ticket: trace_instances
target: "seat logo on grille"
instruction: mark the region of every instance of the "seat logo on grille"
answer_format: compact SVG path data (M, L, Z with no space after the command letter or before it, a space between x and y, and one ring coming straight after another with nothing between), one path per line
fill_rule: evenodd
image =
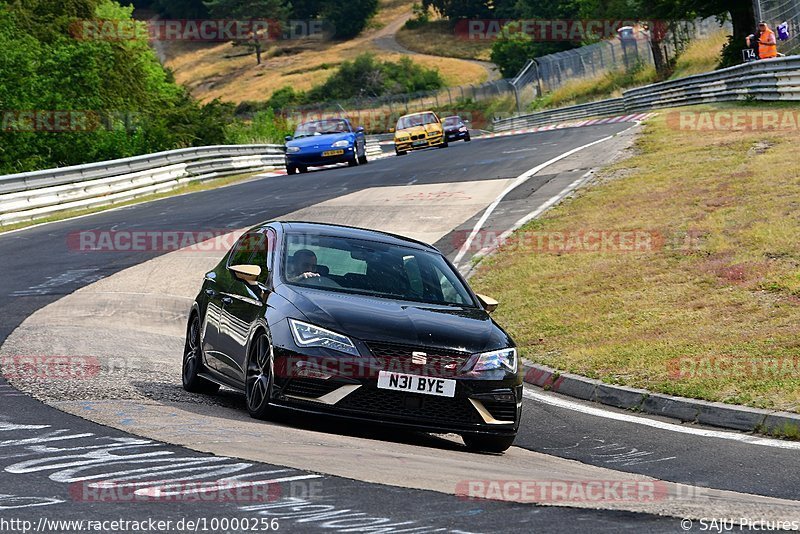
M414 351L412 354L412 358L411 360L413 364L420 365L427 365L427 353Z

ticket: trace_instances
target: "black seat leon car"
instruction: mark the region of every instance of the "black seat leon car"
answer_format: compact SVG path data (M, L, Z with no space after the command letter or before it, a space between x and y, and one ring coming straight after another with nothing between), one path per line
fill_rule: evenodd
M474 293L448 260L435 247L400 236L359 228L304 222L266 222L245 232L205 279L190 311L182 367L183 387L190 392L214 394L221 385L244 392L249 413L256 418L267 418L278 407L436 433L459 433L470 450L501 453L511 446L519 426L523 389L514 340L488 316L498 302Z

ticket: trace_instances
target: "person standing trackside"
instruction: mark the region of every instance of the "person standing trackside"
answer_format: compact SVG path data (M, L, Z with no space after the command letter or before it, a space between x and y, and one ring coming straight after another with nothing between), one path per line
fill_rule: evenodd
M758 46L758 53L759 59L767 59L777 57L777 43L775 33L770 29L765 21L761 21L758 25L758 36L757 40Z

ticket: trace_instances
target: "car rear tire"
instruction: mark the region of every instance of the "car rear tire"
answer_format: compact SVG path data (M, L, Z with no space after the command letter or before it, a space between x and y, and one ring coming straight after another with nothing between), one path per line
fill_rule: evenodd
M308 167L304 165L302 165L298 167L299 172L302 173L307 173L308 171Z
M496 453L501 453L506 451L513 443L516 436L491 436L468 434L463 434L462 438L465 444L468 449L475 452Z
M273 380L273 359L271 337L264 331L260 331L252 341L245 372L245 388L247 409L251 417L258 419L267 419L274 410L270 403Z
M195 313L189 323L187 331L182 368L182 383L185 390L192 393L215 394L219 389L219 385L199 376L203 370L200 320L198 315Z

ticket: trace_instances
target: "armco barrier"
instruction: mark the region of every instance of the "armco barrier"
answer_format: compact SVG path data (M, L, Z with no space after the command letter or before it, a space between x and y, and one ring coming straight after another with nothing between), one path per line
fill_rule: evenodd
M0 226L38 219L62 211L119 203L145 195L165 192L185 184L230 175L280 168L284 166L284 148L280 145L222 145L182 149L97 163L10 175L0 176Z
M625 91L622 97L528 114L494 121L494 129L498 132L542 125L568 120L632 113L660 108L684 106L696 104L743 100L776 101L800 101L800 55L781 58L763 60L678 79L658 83Z

